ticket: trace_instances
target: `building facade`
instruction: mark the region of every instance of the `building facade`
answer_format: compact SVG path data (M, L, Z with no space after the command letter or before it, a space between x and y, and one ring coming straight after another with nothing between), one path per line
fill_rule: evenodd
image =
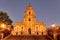
M25 12L24 13L24 17L22 22L17 22L14 24L14 28L12 32L12 35L47 35L46 26L47 25L43 22L38 22L36 19L35 11L33 7L30 5L29 4L26 8Z
M11 25L6 25L0 22L2 25L0 25L1 26L0 29L0 39L3 40L60 40L60 26L57 26L53 24L51 28L46 28L46 24L43 22L39 22L37 21L34 8L30 5L28 5L25 10L24 13L24 17L22 21L20 22L16 22L13 26L13 28L11 28ZM3 31L1 28L1 27L4 29Z

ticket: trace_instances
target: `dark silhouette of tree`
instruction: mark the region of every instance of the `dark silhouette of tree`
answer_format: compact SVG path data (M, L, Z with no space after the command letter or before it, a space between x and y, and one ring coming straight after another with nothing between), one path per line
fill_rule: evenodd
M9 17L6 12L0 11L0 23L3 23L7 25L11 25L11 29L12 27L12 21ZM3 30L2 30L3 28L0 28L0 30L1 30L3 31L1 31L0 32L2 32L4 34L3 38L7 36L11 33L11 30L5 29Z
M0 15L0 21L1 21L9 25L12 25L12 21L9 17L6 12L2 12L1 10Z

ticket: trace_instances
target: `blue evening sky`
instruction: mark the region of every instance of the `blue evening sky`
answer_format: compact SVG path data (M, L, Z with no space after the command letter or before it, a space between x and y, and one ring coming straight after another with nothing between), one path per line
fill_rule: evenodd
M0 11L2 11L7 12L7 13L13 21L13 25L15 22L21 22L22 21L24 16L24 12L26 8L26 6L30 3L35 10L36 18L39 22L45 22L47 26L45 27L50 27L51 24L54 23L58 25L60 25L60 0L0 0Z

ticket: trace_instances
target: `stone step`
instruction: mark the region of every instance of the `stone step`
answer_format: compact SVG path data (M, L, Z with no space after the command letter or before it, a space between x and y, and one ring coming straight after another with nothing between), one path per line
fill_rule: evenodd
M36 36L33 35L29 36L30 35L26 36L14 36L10 35L12 36L8 37L5 39L3 40L53 40L49 37L44 35Z

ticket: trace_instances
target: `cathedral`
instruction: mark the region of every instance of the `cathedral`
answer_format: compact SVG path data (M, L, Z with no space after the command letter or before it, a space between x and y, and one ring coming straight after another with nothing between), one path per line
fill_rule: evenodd
M20 22L15 22L12 28L10 24L9 26L9 24L0 22L1 26L0 24L0 40L60 40L60 26L53 24L50 28L46 28L46 23L44 22L39 22L37 21L34 8L30 5L28 5L25 10L24 13L24 17L22 21ZM4 13L2 12L0 12L0 13ZM11 20L10 22L12 22ZM5 15L6 15L6 14L5 13ZM1 15L0 14L0 16L1 16ZM3 19L3 21L4 21L4 20Z
M14 24L14 28L12 32L12 35L47 35L46 24L43 22L38 22L36 19L35 11L33 7L30 5L28 5L25 10L24 13L24 17L22 22L17 22Z

